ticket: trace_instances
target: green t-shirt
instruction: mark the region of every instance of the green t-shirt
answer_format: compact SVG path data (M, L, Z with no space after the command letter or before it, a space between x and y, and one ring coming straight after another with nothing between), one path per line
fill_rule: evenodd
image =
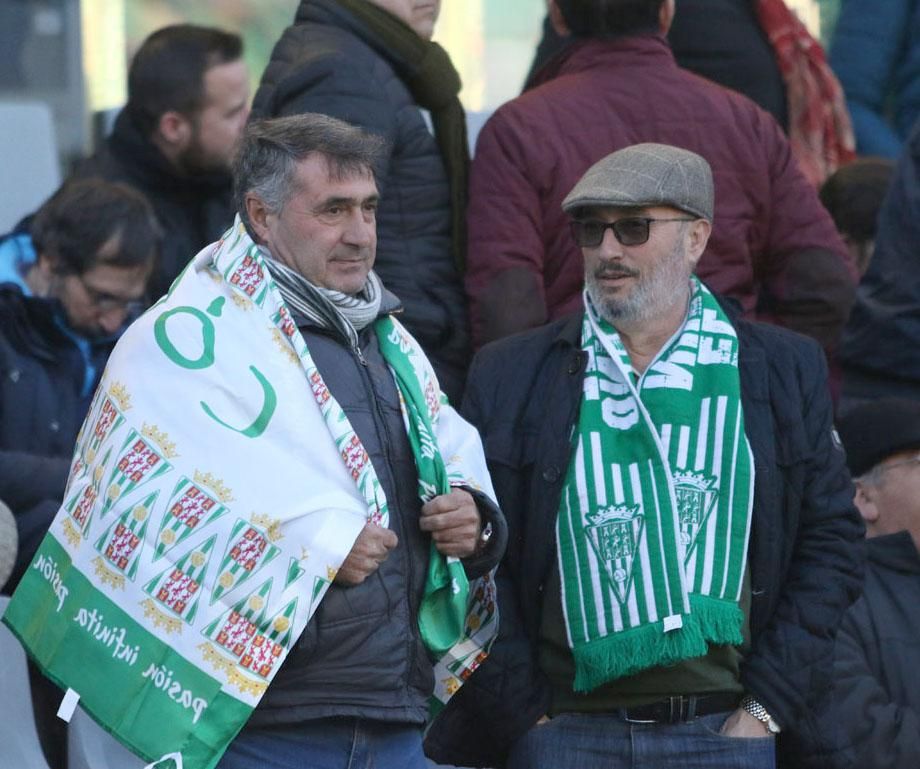
M652 668L633 675L612 681L586 693L578 693L573 690L575 666L567 640L561 598L561 586L558 568L554 567L545 585L542 620L538 645L539 665L550 681L553 696L549 716L567 712L597 713L608 712L620 708L651 703L676 695L700 695L714 693L744 693L739 674L740 663L750 644L749 620L751 596L749 567L745 572L741 594L740 606L744 614L744 645L740 648L728 645L711 645L708 654L670 666Z

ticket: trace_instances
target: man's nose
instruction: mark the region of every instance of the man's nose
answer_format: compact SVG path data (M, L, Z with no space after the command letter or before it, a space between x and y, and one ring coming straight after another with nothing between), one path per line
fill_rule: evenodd
M618 241L612 228L606 228L604 232L602 240L598 248L599 256L604 260L608 260L622 258L623 252L623 245Z
M376 220L374 216L364 211L358 210L353 213L349 218L349 222L344 235L347 243L360 247L369 247L375 242L376 236Z

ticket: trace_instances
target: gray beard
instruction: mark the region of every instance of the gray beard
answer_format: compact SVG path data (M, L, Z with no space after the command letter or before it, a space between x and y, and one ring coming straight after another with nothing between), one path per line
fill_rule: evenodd
M597 313L611 325L626 324L633 326L647 322L678 302L686 303L690 275L685 265L683 243L679 242L668 258L650 271L644 272L630 294L624 297L606 297L594 273L586 273L585 282L588 295Z

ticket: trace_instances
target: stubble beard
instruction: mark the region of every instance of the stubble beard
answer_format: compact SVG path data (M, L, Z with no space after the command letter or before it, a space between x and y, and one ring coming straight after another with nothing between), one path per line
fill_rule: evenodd
M654 267L638 274L636 285L626 296L607 295L597 281L604 268L585 274L586 289L593 306L601 317L613 326L626 325L633 327L646 323L677 303L686 303L690 273L687 268L683 239L680 238L667 258Z

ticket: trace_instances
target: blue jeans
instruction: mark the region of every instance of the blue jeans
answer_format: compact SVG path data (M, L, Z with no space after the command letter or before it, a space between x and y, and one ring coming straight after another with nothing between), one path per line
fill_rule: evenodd
M218 765L216 769L426 769L427 765L422 748L422 730L420 726L396 724L353 718L332 718L316 720L293 726L256 729L245 728L232 743Z
M534 726L513 745L506 769L544 769L550 767L564 767L568 769L775 769L775 737L749 738L726 737L717 733L729 714L723 713L700 717L686 723L672 725L628 723L613 715L575 714L562 714L543 724Z

